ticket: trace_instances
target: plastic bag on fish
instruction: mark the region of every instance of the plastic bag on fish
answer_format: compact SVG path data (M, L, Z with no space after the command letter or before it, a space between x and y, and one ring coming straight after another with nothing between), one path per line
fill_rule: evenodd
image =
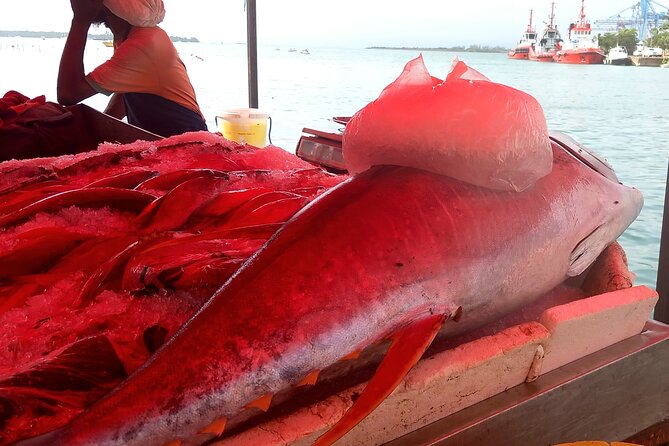
M164 19L165 13L164 5L162 0L104 0L103 3L111 12L123 19L132 25L142 27L152 27L157 25Z
M546 121L541 106L532 96L510 87L493 82L461 61L455 61L450 73L444 81L431 76L420 56L407 63L401 75L383 90L378 98L356 113L346 126L343 138L343 156L349 172L353 174L361 172L375 165L397 165L417 168L452 177L468 183L493 189L522 191L550 172L552 165L552 157Z

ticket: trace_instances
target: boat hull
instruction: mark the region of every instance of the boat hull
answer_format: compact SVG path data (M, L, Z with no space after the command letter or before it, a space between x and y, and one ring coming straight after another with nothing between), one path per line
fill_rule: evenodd
M558 63L579 64L602 64L604 60L604 55L602 51L598 49L593 48L591 49L586 49L568 50L558 51L553 58L554 61Z
M632 62L631 58L627 57L628 58L610 59L605 59L604 63L610 65L627 66L632 65Z
M517 49L516 50L512 50L507 53L508 57L508 58L522 60L528 60L528 54L527 50Z
M534 51L531 49L529 53L529 60L540 62L554 62L554 57L556 53L555 51Z

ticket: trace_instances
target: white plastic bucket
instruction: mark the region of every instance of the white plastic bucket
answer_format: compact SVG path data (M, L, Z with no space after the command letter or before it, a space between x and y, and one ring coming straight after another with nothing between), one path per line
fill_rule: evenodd
M227 109L215 118L216 124L219 130L226 139L232 140L241 143L245 143L257 147L264 147L268 144L266 142L268 114L257 109L249 108Z

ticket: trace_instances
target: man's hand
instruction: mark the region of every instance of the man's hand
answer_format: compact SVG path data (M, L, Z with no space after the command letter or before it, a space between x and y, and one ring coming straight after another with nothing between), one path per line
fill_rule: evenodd
M101 13L103 6L103 0L70 0L71 5L74 15L74 20L84 23L91 24Z
M64 105L73 105L97 93L85 80L83 60L88 31L92 23L100 14L102 10L102 0L70 0L74 15L61 58L57 83L57 92L58 102Z

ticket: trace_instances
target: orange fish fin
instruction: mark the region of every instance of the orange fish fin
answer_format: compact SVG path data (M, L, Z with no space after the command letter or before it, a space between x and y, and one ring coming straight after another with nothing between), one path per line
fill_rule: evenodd
M267 394L250 403L245 407L250 408L257 408L265 412L269 409L273 396L268 394Z
M317 370L310 373L304 378L296 385L298 387L311 385L315 385L317 381L320 371Z
M178 439L174 440L168 442L163 446L180 446L184 443L182 442L184 441Z
M214 421L206 427L199 432L203 434L213 434L217 436L221 436L224 433L227 422L227 418L221 418Z
M385 357L374 375L358 398L339 421L328 431L317 440L314 446L324 446L332 444L344 435L377 407L399 384L412 367L417 363L438 332L445 320L445 315L433 315L415 322L396 333L393 337L393 341Z
M353 351L347 355L341 358L340 360L344 361L345 360L351 360L358 359L360 356L361 352L360 350L357 350Z

